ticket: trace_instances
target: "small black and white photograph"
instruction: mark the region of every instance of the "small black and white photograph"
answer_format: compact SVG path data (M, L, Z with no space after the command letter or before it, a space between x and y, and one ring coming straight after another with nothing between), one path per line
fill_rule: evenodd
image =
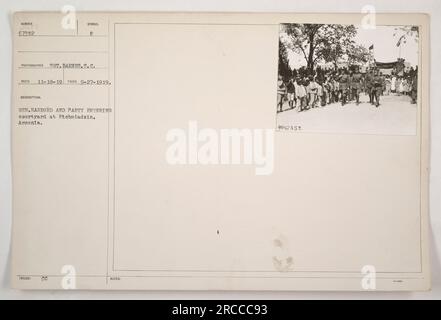
M280 25L279 40L279 59L278 63L276 129L280 131L289 131L326 133L415 135L417 130L418 102L419 26L365 26L333 24L303 24L287 23Z

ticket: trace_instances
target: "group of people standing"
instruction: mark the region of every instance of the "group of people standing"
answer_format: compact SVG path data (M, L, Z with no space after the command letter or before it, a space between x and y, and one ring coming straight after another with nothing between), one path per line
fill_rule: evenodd
M410 77L399 76L399 77L393 75L391 76L387 76L385 81L386 83L386 87L385 94L388 95L392 93L392 94L401 95L410 95L413 101L415 97L412 96L413 90L414 92L416 88L412 88L418 84Z
M287 111L283 109L286 100L290 110L298 107L299 112L333 103L341 102L342 107L350 101L355 101L357 106L360 102L360 94L363 92L369 96L369 103L378 107L380 106L380 96L383 95L390 85L391 92L404 92L401 90L402 82L398 85L398 91L396 88L398 82L397 77L391 78L383 76L378 68L373 68L362 74L357 66L353 70L343 69L333 72L321 73L317 75L303 76L292 77L285 82L280 75L278 81L278 105L277 112ZM416 103L417 81L416 73L408 83L410 89L409 93L412 99L412 103Z

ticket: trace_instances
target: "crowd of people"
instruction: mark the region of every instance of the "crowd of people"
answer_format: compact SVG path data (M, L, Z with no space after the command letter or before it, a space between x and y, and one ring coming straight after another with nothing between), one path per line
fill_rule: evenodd
M390 95L391 93L399 95L410 95L411 97L412 91L412 86L417 84L409 77L398 76L392 75L393 76L388 75L385 79L385 95Z
M277 113L297 108L299 112L318 107L322 107L334 103L340 102L342 106L352 101L358 105L360 102L360 94L364 93L369 96L369 103L378 107L380 106L380 97L383 95L409 95L411 99L411 103L415 104L417 99L417 70L412 70L401 75L383 75L378 68L370 68L365 73L361 73L359 68L356 66L350 69L345 68L343 69L326 71L319 69L310 74L303 72L293 72L292 76L285 78L279 75L278 82L278 92ZM287 102L289 109L283 109Z

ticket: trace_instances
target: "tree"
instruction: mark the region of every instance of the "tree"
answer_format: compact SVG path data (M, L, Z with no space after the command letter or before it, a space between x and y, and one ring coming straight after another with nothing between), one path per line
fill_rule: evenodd
M399 36L399 41L398 39L397 46L398 46L402 43L400 42L406 43L409 37L414 39L414 41L418 42L419 36L419 27L417 26L401 26L395 28L394 36Z
M292 76L292 71L289 65L289 62L287 49L284 43L279 39L279 55L278 74L280 75L285 79Z
M290 38L290 47L293 51L298 53L302 53L307 63L307 70L312 71L314 63L314 53L316 45L315 39L318 31L323 24L284 24L283 27L286 33Z
M361 45L353 43L352 43L347 47L346 54L348 59L348 63L349 65L358 64L362 64L367 62L373 59L373 58L369 50L365 47Z
M338 44L334 44L327 47L323 47L319 55L325 62L331 62L334 66L335 70L336 68L337 70L339 61L341 60L345 53L345 50L341 44L337 43Z
M352 25L339 25L317 24L284 24L283 28L289 39L287 46L295 52L303 55L307 64L308 70L311 74L317 62L332 62L336 68L339 60L343 58L347 52L347 48L354 43L353 39L357 33L356 28Z
M352 25L324 25L319 31L320 38L317 39L318 43L315 55L316 55L314 63L318 61L325 62L330 62L334 64L334 67L337 67L340 60L348 61L348 50L356 44L353 39L357 33L356 28Z

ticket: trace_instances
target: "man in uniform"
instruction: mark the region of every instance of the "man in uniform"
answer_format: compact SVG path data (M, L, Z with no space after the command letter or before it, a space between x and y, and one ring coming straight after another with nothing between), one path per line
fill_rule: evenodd
M415 71L412 77L411 90L411 102L412 104L416 104L417 100L418 81L418 76L416 72Z
M296 104L295 86L295 82L293 77L292 77L287 84L286 87L288 99L288 102L290 109L294 109L295 108L297 103Z
M349 85L349 75L347 70L344 70L342 75L339 78L339 87L341 94L341 105L343 106L345 105L347 101L347 97Z
M361 91L363 78L361 72L360 74L359 69L360 68L356 67L355 71L350 79L350 85L352 93L352 97L355 98L356 102L356 105L359 105L359 101L360 91Z
M332 79L332 102L338 102L339 96L339 89L338 74L333 74Z
M378 69L376 69L372 80L373 84L372 90L373 96L374 99L375 97L375 103L376 107L379 107L380 103L380 96L382 93L384 84L384 80Z
M366 92L369 96L369 102L370 104L374 104L373 97L372 87L373 85L373 75L372 70L369 70L367 74L366 73L365 84L365 90Z

